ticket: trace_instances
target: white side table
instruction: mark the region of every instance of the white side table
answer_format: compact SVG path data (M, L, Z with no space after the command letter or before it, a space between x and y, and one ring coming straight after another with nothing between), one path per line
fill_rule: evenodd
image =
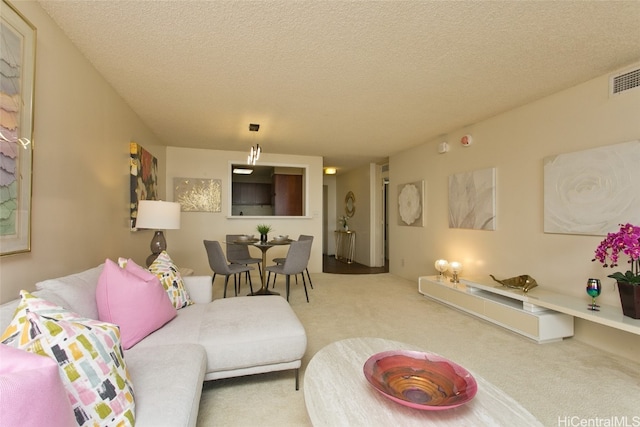
M178 270L181 276L191 276L194 274L194 270L190 268L183 267L179 267Z

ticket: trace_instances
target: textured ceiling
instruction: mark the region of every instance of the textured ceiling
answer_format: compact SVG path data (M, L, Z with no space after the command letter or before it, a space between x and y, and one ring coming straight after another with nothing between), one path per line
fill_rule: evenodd
M323 156L325 165L346 169L383 158L504 111L628 65L640 59L640 1L288 1L89 1L38 1L75 44L167 146L249 151L249 146L258 141L266 152ZM257 135L248 131L249 122L262 124Z

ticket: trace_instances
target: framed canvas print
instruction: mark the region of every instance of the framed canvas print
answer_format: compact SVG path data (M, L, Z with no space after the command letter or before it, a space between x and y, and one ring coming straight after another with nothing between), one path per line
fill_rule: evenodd
M489 168L449 176L448 188L449 206L449 227L482 230L495 230L496 208L496 201L495 197L496 189L496 168Z
M221 212L221 179L181 178L174 178L174 201L180 203L182 212Z
M33 145L32 141L36 35L36 28L9 3L2 0L2 12L0 22L0 97L1 101L0 128L0 256L31 251L31 201Z
M139 200L158 200L158 160L140 145L131 141L130 146L130 215L131 231L136 230L136 222Z
M412 183L404 184L398 186L398 225L406 226L423 227L424 225L424 181L417 181Z
M640 180L640 140L627 142L548 157L544 158L544 232L549 233L593 235L605 235L618 229L620 223L637 222L640 218L640 191L638 187Z

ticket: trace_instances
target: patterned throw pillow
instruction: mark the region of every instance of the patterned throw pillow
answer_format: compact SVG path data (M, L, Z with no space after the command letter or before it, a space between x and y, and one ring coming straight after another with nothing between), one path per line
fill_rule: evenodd
M133 387L126 366L120 340L120 334L117 326L96 320L78 317L75 313L59 311L25 291L21 291L23 310L16 310L16 318L23 312L27 314L22 322L22 330L10 335L10 339L3 343L51 358L58 363L60 375L67 392L78 425L83 426L105 425L114 426L133 426L135 409Z
M181 276L177 268L165 250L163 251L149 267L149 271L156 275L167 292L171 301L176 309L180 309L193 304L186 290Z
M27 321L27 308L32 311L36 311L42 315L53 318L60 319L72 315L76 317L80 316L46 300L34 296L23 289L20 293L21 299L16 309L13 319L0 338L0 341L5 344L11 345L18 348L27 344L33 337L28 336L28 329L24 327Z

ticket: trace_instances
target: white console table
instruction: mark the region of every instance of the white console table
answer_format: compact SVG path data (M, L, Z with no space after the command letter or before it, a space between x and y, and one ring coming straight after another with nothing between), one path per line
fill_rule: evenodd
M341 261L343 261L349 264L353 263L355 258L355 231L351 230L335 230L336 244L336 249L335 258Z
M427 297L454 307L523 335L540 343L544 343L562 340L565 337L573 336L573 316L541 306L532 301L542 289L535 288L525 295L521 290L507 288L496 283L481 279L472 280L462 279L460 283L451 283L448 278L440 282L436 276L419 277L419 292Z
M633 319L623 315L621 308L602 304L599 311L587 310L588 300L561 294L548 290L541 286L535 287L525 294L520 290L502 286L489 277L473 277L460 279L461 283L453 284L448 279L440 282L436 276L419 277L419 292L427 297L452 306L522 334L541 343L558 340L573 335L573 318L576 317L635 334L640 336L640 319Z

